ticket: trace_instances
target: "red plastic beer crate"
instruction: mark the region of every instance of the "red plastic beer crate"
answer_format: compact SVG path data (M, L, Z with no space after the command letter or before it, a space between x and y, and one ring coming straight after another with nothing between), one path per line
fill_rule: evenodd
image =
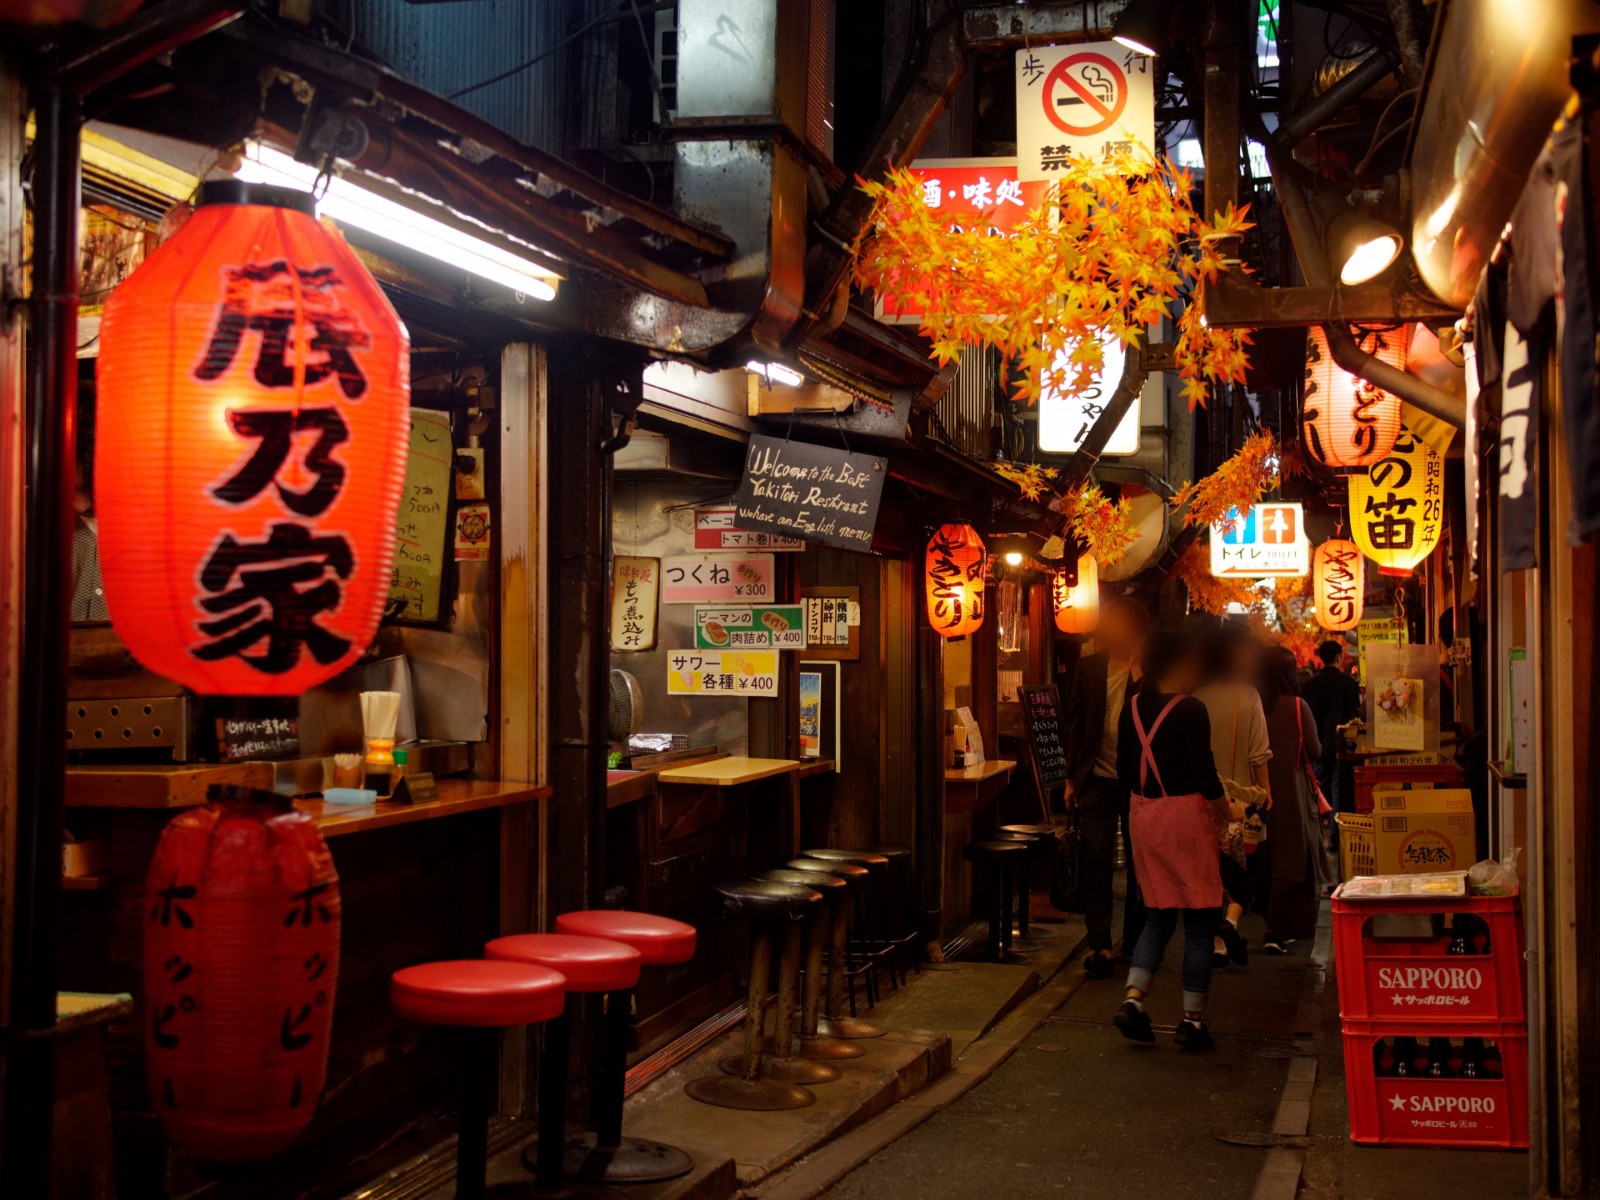
M1444 787L1466 787L1465 769L1453 763L1435 764L1365 764L1354 767L1354 787L1355 809L1358 813L1371 813L1374 807L1373 791L1376 785L1391 783L1428 783Z
M1346 1020L1343 1036L1351 1140L1364 1144L1484 1149L1528 1147L1528 1047L1526 1027L1515 1023L1462 1023L1419 1030L1416 1026ZM1498 1078L1450 1078L1378 1076L1374 1061L1375 1047L1385 1038L1418 1036L1491 1039L1500 1054L1501 1074Z
M1524 940L1517 896L1438 900L1360 901L1333 900L1335 967L1341 1014L1344 1019L1379 1020L1405 1025L1472 1022L1522 1022L1526 1018ZM1484 924L1490 941L1488 954L1448 955L1449 935L1408 938L1372 937L1370 922L1374 916L1396 914L1428 917L1437 913L1472 916Z

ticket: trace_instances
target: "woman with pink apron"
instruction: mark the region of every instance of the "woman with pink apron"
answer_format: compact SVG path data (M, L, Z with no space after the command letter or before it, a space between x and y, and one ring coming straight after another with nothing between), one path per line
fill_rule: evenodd
M1203 1017L1212 969L1212 944L1223 898L1218 851L1220 830L1233 816L1211 754L1209 715L1203 703L1188 694L1198 678L1198 659L1190 637L1175 631L1159 631L1148 640L1144 655L1145 677L1139 693L1125 708L1119 737L1118 775L1132 793L1130 820L1136 872L1148 912L1147 922L1134 949L1127 979L1127 996L1113 1021L1128 1039L1149 1044L1156 1038L1143 1002L1181 918L1185 933L1182 974L1184 1017L1174 1039L1183 1050L1209 1050L1215 1046Z

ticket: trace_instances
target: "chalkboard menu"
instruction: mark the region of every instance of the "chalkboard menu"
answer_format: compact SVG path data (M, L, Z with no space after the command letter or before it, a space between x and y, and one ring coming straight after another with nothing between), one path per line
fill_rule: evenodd
M452 482L453 448L449 413L412 408L406 476L397 523L396 554L390 592L390 611L401 620L432 622L440 619L444 570L450 551L447 543Z
M755 435L750 439L745 471L734 497L738 529L773 533L860 552L869 552L887 470L884 459L808 444Z
M280 759L296 756L299 751L297 723L294 719L274 717L229 718L216 719L220 756L223 762Z
M1046 789L1062 785L1068 780L1068 769L1057 688L1053 685L1024 685L1019 689L1023 710L1027 738L1040 784Z

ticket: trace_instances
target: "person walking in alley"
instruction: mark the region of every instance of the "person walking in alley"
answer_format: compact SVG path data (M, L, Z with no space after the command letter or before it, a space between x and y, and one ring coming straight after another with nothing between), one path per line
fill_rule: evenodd
M1137 683L1141 647L1149 626L1148 612L1136 601L1121 597L1107 602L1096 635L1096 652L1080 660L1073 680L1065 733L1068 764L1067 803L1077 807L1083 838L1083 880L1089 952L1083 964L1090 978L1109 978L1113 969L1112 928L1115 843L1118 823L1122 823L1129 864L1124 905L1123 945L1130 949L1137 942L1144 922L1144 905L1140 898L1128 829L1129 792L1117 776L1118 725L1128 696Z
M1263 847L1266 860L1262 889L1267 893L1266 913L1268 930L1263 944L1268 953L1282 954L1290 940L1314 935L1321 892L1334 879L1323 845L1317 802L1309 769L1321 754L1317 723L1296 682L1296 659L1291 651L1275 646L1265 651L1259 687L1272 754L1269 771L1274 803L1267 816L1268 835Z
M1338 808L1337 779L1338 728L1359 715L1361 702L1360 685L1342 669L1345 650L1340 641L1329 639L1317 646L1316 655L1323 666L1304 684L1301 694L1313 717L1316 739L1322 750L1313 757L1316 776L1324 795Z
M1134 951L1126 983L1126 998L1114 1016L1115 1025L1129 1041L1148 1043L1155 1041L1152 1023L1142 1004L1180 919L1184 929L1182 972L1184 1014L1174 1040L1184 1050L1201 1051L1215 1048L1204 1014L1212 969L1212 944L1223 896L1218 850L1219 829L1243 814L1242 806L1228 802L1211 753L1212 732L1206 706L1189 694L1198 678L1198 663L1192 640L1177 631L1159 631L1147 640L1143 659L1145 674L1138 693L1121 717L1118 751L1118 775L1130 793L1134 857L1147 909L1145 925Z

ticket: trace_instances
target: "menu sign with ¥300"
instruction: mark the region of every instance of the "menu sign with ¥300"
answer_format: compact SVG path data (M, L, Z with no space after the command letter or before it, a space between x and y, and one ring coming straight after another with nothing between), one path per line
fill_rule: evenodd
M694 511L695 524L694 528L695 548L701 550L802 552L806 547L802 539L736 528L736 508L732 505L697 507Z
M741 528L783 535L860 552L870 551L886 473L884 459L808 444L755 435L750 439L744 474L735 493L736 520Z
M746 604L768 600L773 597L773 558L769 553L742 556L720 555L702 555L671 557L662 560L661 579L661 602L666 603L723 603Z
M758 649L803 650L807 648L803 608L797 605L736 608L696 607L694 611L695 647L703 649Z
M1022 700L1027 737L1040 784L1046 788L1062 785L1068 780L1068 768L1061 723L1058 693L1055 685L1024 685L1019 690Z
M774 651L755 651L673 650L668 653L668 693L675 695L717 695L774 697L777 690L778 654Z

